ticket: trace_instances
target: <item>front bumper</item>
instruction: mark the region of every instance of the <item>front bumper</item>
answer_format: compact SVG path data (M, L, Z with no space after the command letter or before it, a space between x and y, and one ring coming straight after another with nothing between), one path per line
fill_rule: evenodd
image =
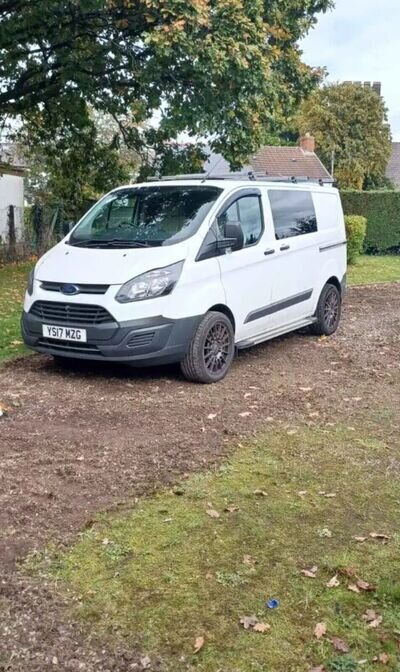
M197 316L172 320L159 316L118 323L112 322L97 326L59 322L58 326L85 328L87 332L87 343L78 343L44 338L42 334L43 320L30 313L23 311L21 323L21 329L23 340L28 347L38 352L71 358L91 360L128 362L136 366L178 362L183 359L193 335L202 317ZM51 323L57 325L57 321Z

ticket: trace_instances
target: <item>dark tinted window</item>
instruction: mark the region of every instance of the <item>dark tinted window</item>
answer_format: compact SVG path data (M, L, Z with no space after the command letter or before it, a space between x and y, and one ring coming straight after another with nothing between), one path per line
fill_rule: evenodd
M317 223L314 205L311 193L307 191L287 190L269 190L269 196L272 212L275 234L277 240L289 237L307 234L317 231Z
M244 236L244 246L248 246L257 242L262 234L263 226L260 198L255 196L244 196L233 203L218 219L218 223L221 235L224 236L224 224L230 222L240 222Z

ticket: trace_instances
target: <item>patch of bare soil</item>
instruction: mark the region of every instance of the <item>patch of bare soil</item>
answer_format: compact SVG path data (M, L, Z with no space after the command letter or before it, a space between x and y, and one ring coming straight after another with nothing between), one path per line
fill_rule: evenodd
M209 386L192 385L183 380L177 368L137 370L115 365L78 364L68 368L55 365L51 359L36 355L5 365L0 371L0 401L10 408L8 415L0 418L0 671L78 670L93 671L141 669L140 659L128 651L111 649L91 639L66 619L64 607L48 587L29 580L18 572L18 561L51 541L66 543L102 509L124 507L130 499L173 481L185 473L205 468L229 453L240 438L274 425L289 430L301 423L318 424L340 420L350 425L360 417L372 422L376 408L399 409L400 394L400 284L351 289L348 293L341 327L335 337L323 339L299 333L272 341L240 354L229 376L220 384Z

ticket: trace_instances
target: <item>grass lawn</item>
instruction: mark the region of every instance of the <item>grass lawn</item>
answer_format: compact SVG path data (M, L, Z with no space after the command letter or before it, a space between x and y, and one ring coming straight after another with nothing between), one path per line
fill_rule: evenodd
M11 356L23 353L25 349L21 339L20 328L20 320L23 300L28 274L32 267L32 262L9 264L0 268L0 361Z
M173 489L140 500L129 515L105 515L98 519L70 550L33 556L26 567L55 581L58 590L68 593L74 615L105 639L123 640L160 663L160 669L178 672L305 672L313 668L330 672L400 670L400 588L399 481L393 460L396 448L392 439L393 418L383 412L379 426L379 438L371 438L367 419L356 432L340 425L323 428L299 428L296 433L274 430L245 446L239 445L231 460L215 470L189 477ZM239 619L249 616L257 618L265 633L243 628ZM327 628L319 640L313 633L318 622ZM266 599L277 598L280 603L277 609L266 608ZM386 533L391 539L372 538L370 533ZM310 578L301 572L313 568ZM196 638L201 650L194 653Z
M369 256L365 255L360 257L356 264L348 267L348 279L349 285L354 285L371 284L383 282L400 282L400 255L396 256Z

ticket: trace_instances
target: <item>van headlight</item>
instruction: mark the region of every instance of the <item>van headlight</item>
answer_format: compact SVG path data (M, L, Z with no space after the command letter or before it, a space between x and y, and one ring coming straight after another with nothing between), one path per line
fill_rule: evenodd
M35 271L34 267L30 272L28 276L27 284L27 288L26 289L29 296L32 296L34 287L34 269Z
M143 300L163 296L171 293L179 278L183 267L183 260L172 265L162 268L151 270L136 277L126 283L120 288L115 297L118 302L124 303Z

